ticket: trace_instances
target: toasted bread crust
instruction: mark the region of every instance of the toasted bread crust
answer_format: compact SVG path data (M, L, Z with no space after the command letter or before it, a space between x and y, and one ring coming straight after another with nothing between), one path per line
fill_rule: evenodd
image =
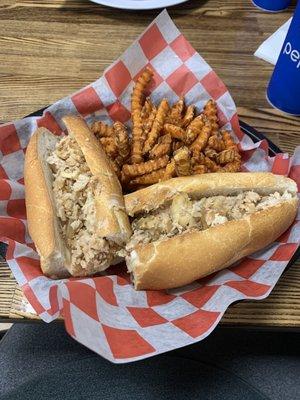
M37 250L41 258L41 268L46 275L56 278L60 278L68 276L68 272L64 265L68 262L68 253L63 244L64 241L59 232L59 225L56 216L54 201L52 191L52 174L50 169L45 160L46 155L44 151L47 145L54 149L59 138L54 135L45 128L39 128L32 136L26 151L24 171L25 187L25 196L28 226L29 232L35 244Z
M128 215L133 216L139 213L156 209L168 201L172 200L173 197L180 192L184 192L188 194L192 197L202 197L220 195L232 195L240 191L254 190L264 195L271 193L275 189L281 192L287 190L296 194L297 190L296 183L292 180L283 176L262 172L257 173L215 173L174 178L148 187L132 193L125 196L125 204Z
M41 266L44 273L54 278L61 278L69 275L74 269L71 263L70 253L62 236L55 208L55 202L52 188L53 180L52 172L47 162L48 153L54 150L59 138L44 128L39 128L31 138L26 153L24 170L27 214L29 231L41 258ZM73 116L66 116L63 120L70 134L76 141L81 149L92 174L98 178L101 186L100 194L95 198L96 206L96 216L100 223L97 233L100 237L106 238L124 246L131 234L131 229L128 217L125 211L124 201L120 184L108 161L102 148L82 118Z
M118 179L111 166L102 147L82 118L70 115L62 118L70 135L72 135L81 149L91 172L95 177L98 177L102 188L100 195L96 199L96 208L97 218L102 221L101 228L98 233L102 237L107 237L119 243L127 241L131 234L131 229L128 217L125 211L124 201L122 193L122 189Z
M265 247L277 239L292 223L296 216L298 205L297 197L251 214L239 220L235 220L200 231L192 231L144 245L137 245L130 253L126 260L129 271L133 274L136 289L147 289L154 290L174 288L185 285L226 267L246 256ZM293 194L297 194L297 187L295 182L288 178L267 173L238 173L236 174L207 174L203 176L187 178L176 178L139 191L126 196L125 201L129 215L135 215L142 211L155 209L172 199L177 192L184 192L194 197L235 194L240 191L253 190L266 195L276 191L283 192L287 190Z

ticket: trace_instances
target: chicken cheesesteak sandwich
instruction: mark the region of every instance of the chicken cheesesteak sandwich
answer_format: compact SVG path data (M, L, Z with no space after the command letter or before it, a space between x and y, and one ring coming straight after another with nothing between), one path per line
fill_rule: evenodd
M125 196L126 210L132 218L133 235L127 245L127 266L132 275L136 289L162 289L178 287L222 269L246 256L267 246L280 236L292 223L296 215L298 203L296 183L291 179L269 173L216 173L173 179L159 183Z
M67 116L62 119L69 134L57 137L45 128L39 128L32 137L26 151L25 170L26 205L29 231L41 259L41 267L45 275L55 278L71 276L93 276L124 258L137 290L145 289L158 290L178 287L222 269L272 243L291 225L296 215L298 204L296 183L291 179L269 173L237 173L219 172L168 179L123 196L121 187L112 162L107 157L100 143L81 117Z
M38 129L32 137L28 146L25 159L25 174L26 204L29 232L35 244L41 259L41 268L46 275L56 278L72 275L77 276L84 276L91 275L104 270L118 258L118 251L124 247L130 236L131 230L128 218L125 212L121 186L101 146L89 129L83 119L73 116L67 116L63 119L69 135L58 137L43 128Z

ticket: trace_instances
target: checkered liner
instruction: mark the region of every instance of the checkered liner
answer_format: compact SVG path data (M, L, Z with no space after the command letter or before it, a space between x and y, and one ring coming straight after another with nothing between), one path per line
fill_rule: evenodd
M7 261L30 304L44 321L49 322L63 314L67 331L72 337L112 362L123 363L148 357L199 341L211 333L230 304L240 299L262 299L269 294L299 245L300 235L300 215L294 224L278 241L267 248L243 260L239 264L182 288L165 292L146 291L136 292L130 283L125 267L112 267L104 277L81 279L70 279L55 281L43 276L39 264L39 259L27 230L24 197L23 169L24 153L30 137L36 128L43 126L60 135L64 128L61 121L63 115L70 112L84 116L88 122L98 119L109 123L119 120L129 124L130 112L130 95L134 82L142 69L149 65L156 75L151 89L152 97L157 101L165 97L174 103L183 94L189 103L195 103L200 110L211 96L217 102L220 122L228 128L232 128L243 152L243 169L252 171L265 170L289 176L296 180L300 188L300 147L290 160L287 155L281 154L273 158L267 157L268 145L266 140L255 144L240 130L235 105L225 86L212 69L184 38L164 10L130 48L111 66L106 70L101 78L79 92L50 106L40 118L27 118L0 127L0 239L8 243Z

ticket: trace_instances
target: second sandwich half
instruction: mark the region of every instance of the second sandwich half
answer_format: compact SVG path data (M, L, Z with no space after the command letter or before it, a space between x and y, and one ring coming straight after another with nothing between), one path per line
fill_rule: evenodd
M46 275L56 278L70 275L77 276L92 275L103 270L118 260L118 251L123 249L131 234L130 224L125 210L121 186L106 157L99 143L81 118L73 116L68 116L63 119L69 135L60 137L54 135L44 128L38 129L31 140L26 153L25 168L26 203L29 231L41 258L41 266L43 271Z

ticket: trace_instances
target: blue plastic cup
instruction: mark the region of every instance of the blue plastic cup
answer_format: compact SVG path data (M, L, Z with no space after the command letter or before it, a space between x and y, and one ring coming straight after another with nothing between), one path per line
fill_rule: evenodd
M276 65L269 83L267 91L267 98L272 106L286 113L294 115L300 115L300 0L297 6L288 32Z
M265 11L274 12L278 12L282 11L288 7L291 2L291 0L252 0L253 4L259 8Z

